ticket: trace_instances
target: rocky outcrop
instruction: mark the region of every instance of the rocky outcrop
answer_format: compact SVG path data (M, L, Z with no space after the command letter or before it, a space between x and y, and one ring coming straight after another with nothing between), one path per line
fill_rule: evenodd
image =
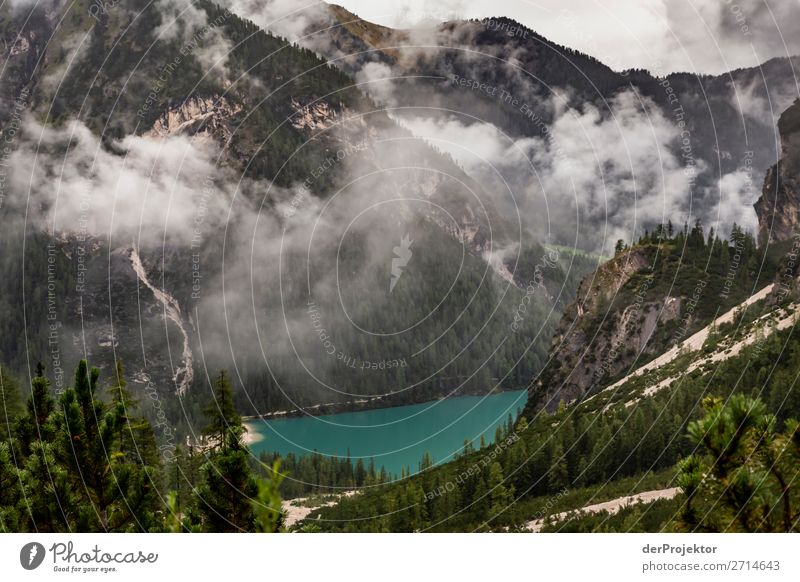
M767 171L762 195L754 205L759 220L759 239L762 244L789 240L800 233L800 101L798 101L781 115L778 126L781 138L781 160Z
M371 126L365 117L357 114L343 103L333 104L324 100L304 101L293 98L290 101L290 107L294 111L289 120L293 128L302 132L312 140L320 142L330 151L335 151L341 148L345 150L363 150L367 141L375 138L377 129Z
M232 118L242 110L242 106L224 97L216 96L204 97L192 96L180 104L165 111L155 122L149 134L156 137L162 137L181 134L213 138L222 144L228 143L232 132L231 124Z
M576 301L568 307L565 316L583 317L587 314L596 312L599 304L615 296L621 287L629 281L632 275L650 264L649 254L645 248L639 248L621 254L602 266L591 276L583 280L579 288Z
M706 272L699 272L695 289L684 285L681 292L671 291L672 295L659 289L675 289L676 272L670 270L653 272L655 246L644 246L622 253L601 267L581 283L576 301L567 307L554 339L545 370L531 388L530 408L556 409L561 401L568 403L605 387L621 376L682 342L693 329L707 320L708 314L701 316L695 307L705 288L720 288L720 281ZM800 100L781 115L779 123L782 156L780 162L768 170L762 197L755 204L762 243L780 243L800 236ZM764 295L770 303L780 303L798 295L798 267L788 250L775 282Z
M664 347L656 331L665 324L679 319L683 302L682 297L660 296L650 293L654 280L648 273L653 260L654 247L637 247L619 255L585 278L579 288L576 300L567 307L554 337L547 365L540 378L531 389L531 404L553 410L563 401L567 403L594 391L629 368L642 355L659 353Z
M30 48L31 44L28 38L24 36L18 36L15 41L11 43L10 49L8 53L9 56L14 56L28 52Z
M297 129L314 131L328 128L334 125L339 114L325 101L317 101L307 105L303 105L296 100L292 99L291 106L296 112L291 121L293 127Z

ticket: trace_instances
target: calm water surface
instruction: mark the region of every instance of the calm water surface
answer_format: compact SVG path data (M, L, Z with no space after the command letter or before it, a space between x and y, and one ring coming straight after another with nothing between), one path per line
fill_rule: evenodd
M463 449L464 439L471 440L477 449L482 434L488 444L493 442L496 428L506 423L509 413L515 419L519 409L523 408L527 399L527 391L521 390L482 397L474 396L458 397L420 404L315 417L304 417L251 421L247 427L261 439L250 446L254 453L277 451L283 455L290 453L300 456L317 450L320 454L344 457L349 453L354 462L362 457L366 465L371 457L377 468L384 466L390 473L399 475L403 467L417 473L420 460L425 452L429 452L437 464L447 461Z

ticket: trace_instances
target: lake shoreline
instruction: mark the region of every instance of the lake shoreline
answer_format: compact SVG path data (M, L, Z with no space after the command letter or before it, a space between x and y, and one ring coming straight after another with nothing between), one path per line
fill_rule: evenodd
M243 424L245 431L242 437L242 444L249 446L255 444L264 440L264 437L255 430L249 426L247 420L243 420Z
M424 458L435 464L445 462L464 451L470 442L473 448L493 442L501 428L501 435L507 433L527 400L527 390L518 390L481 396L475 395L459 396L436 401L384 408L341 413L323 418L308 416L247 421L245 440L254 455L294 455L296 462L302 457L314 454L369 463L385 469L389 475L414 474ZM309 475L306 481L319 478Z
M446 399L467 396L490 396L510 392L518 392L527 388L496 388L490 391L469 391L443 396L421 399L408 402L392 402L391 396L366 397L361 399L339 403L325 403L302 408L269 412L258 415L242 416L243 422L251 422L261 420L271 420L302 417L306 416L319 417L351 412L357 412L428 403Z

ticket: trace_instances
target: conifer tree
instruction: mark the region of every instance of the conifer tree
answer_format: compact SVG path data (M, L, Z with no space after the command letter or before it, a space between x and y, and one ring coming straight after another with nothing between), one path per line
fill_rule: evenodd
M29 456L25 459L24 468L21 474L24 490L24 509L28 521L24 531L51 532L49 533L75 531L78 527L77 518L81 501L73 490L74 481L60 460L54 444L37 440L31 446Z
M17 419L23 412L21 403L19 386L14 378L7 374L6 368L0 365L0 441L9 439L13 431L13 427Z
M506 485L501 465L496 461L491 464L489 471L489 481L488 485L491 503L490 510L490 515L500 522L505 521L504 517L504 513L510 506L514 499L513 490Z
M59 458L72 482L71 488L79 499L76 519L78 531L146 531L153 525L156 503L154 470L150 467L140 467L126 461L116 445L120 424L124 422L124 411L119 403L108 407L96 397L100 373L97 368L89 368L86 360L81 360L76 371L73 387L66 390L59 401L60 409L53 417L57 432L55 441Z
M423 455L419 465L420 472L423 472L430 468L434 465L434 461L432 456L427 450Z
M551 466L548 475L548 486L551 491L557 491L569 485L569 478L567 462L564 453L564 449L561 443L557 442L553 447L551 457Z
M22 503L23 495L20 485L20 477L9 443L0 441L0 533L10 533L28 531L22 525L24 518Z
M200 469L202 483L197 492L199 512L204 530L212 532L238 532L253 531L256 524L256 515L253 504L259 494L259 486L249 464L250 451L241 443L244 429L234 407L232 389L225 372L221 370L213 386L213 401L204 409L209 423L202 432L210 437L211 443L208 452L208 459Z
M800 522L800 495L797 484L800 473L800 431L797 421L788 420L784 432L778 431L775 416L768 414L764 402L736 393L726 402L719 398L708 398L704 401L705 417L689 424L688 431L691 441L701 449L680 462L678 482L687 498L678 527L692 531L727 532L785 532L796 531Z
M143 416L136 414L136 410L139 406L139 401L127 388L124 365L121 359L117 359L112 382L107 391L111 399L111 408L117 411L119 419L115 444L116 448L115 452L123 455L126 461L143 465L155 466L158 462L158 452L154 433L150 424Z
M235 408L232 388L225 371L221 369L214 383L212 396L212 400L203 411L208 421L203 431L204 435L216 440L215 445L226 449L232 442L240 440L244 431L241 423L241 419Z
M30 447L33 441L38 439L44 442L51 442L54 437L54 431L52 425L48 425L47 422L55 408L55 403L50 393L50 387L48 379L44 375L44 368L40 362L37 366L36 374L31 383L31 394L27 402L25 415L18 420L15 432L18 446L23 456L30 454Z
M249 465L249 452L236 440L229 437L227 447L220 446L209 456L208 460L200 469L202 483L198 489L198 508L202 521L203 530L210 532L244 532L253 531L255 524L255 514L252 503L258 498L259 489L258 484Z
M284 522L284 517L281 498L279 492L280 486L285 477L280 471L280 461L275 460L268 478L259 480L257 497L253 502L253 508L255 515L255 531L261 533L273 533L281 530Z
M363 459L359 458L356 463L355 470L355 483L357 487L363 486L366 478L367 473L364 464Z

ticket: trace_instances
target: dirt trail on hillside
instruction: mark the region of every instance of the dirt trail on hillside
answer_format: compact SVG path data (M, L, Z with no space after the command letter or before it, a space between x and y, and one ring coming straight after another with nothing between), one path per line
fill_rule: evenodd
M622 509L631 505L639 503L649 503L663 499L672 499L680 492L680 488L668 488L668 489L648 491L603 502L586 506L577 510L567 511L552 515L548 518L544 518L530 521L526 523L525 527L529 530L535 533L540 532L548 519L552 522L560 522L566 520L569 516L578 514L587 515L606 512L610 515L614 515Z
M282 509L285 515L285 522L284 524L287 529L306 518L312 512L323 507L327 507L335 505L342 497L349 497L356 494L359 490L347 490L341 493L322 496L317 496L315 503L309 503L310 497L295 498L282 501Z

